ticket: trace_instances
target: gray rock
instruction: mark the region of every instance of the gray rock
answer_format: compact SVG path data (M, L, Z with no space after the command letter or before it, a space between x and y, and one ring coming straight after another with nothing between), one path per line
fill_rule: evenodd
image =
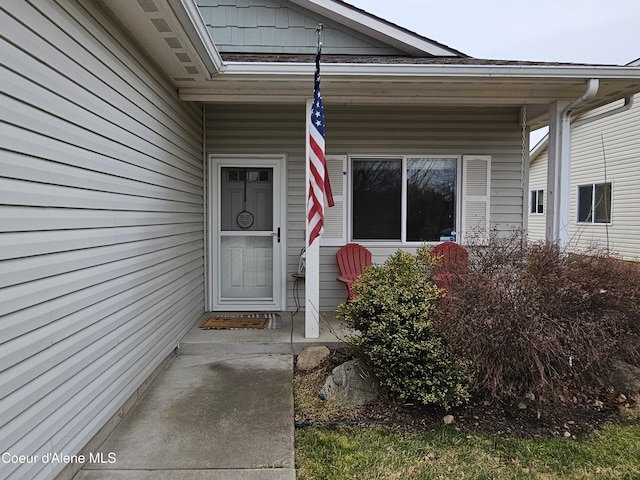
M621 361L615 361L612 366L611 377L611 383L617 392L620 393L626 394L626 396L636 398L640 397L640 367L635 366Z
M298 355L296 364L298 369L304 371L310 371L316 369L330 354L330 350L325 346L319 346L315 347L309 347L305 349Z
M326 381L319 394L322 399L327 400L331 398L340 404L353 406L356 405L366 405L376 400L379 390L379 382L368 365L363 361L359 359L354 359L336 367L329 376Z

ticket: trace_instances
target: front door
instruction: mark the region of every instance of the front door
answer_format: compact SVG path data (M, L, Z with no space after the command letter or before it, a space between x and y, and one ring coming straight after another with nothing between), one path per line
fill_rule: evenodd
M229 310L280 310L282 288L281 269L283 238L281 215L281 159L258 159L236 160L214 159L214 172L217 200L214 206L215 235L213 253L214 266L213 270L214 308Z

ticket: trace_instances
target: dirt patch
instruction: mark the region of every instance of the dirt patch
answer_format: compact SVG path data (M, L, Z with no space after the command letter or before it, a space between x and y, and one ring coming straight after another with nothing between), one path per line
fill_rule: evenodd
M573 398L565 403L552 403L542 402L536 399L520 399L512 403L476 398L466 405L449 411L418 405L397 403L384 396L375 403L364 407L342 409L317 397L317 393L333 368L351 358L349 351L339 350L334 352L319 368L311 372L295 372L296 418L297 426L314 425L364 424L368 423L385 424L416 431L429 430L443 426L444 415L453 415L454 421L449 427L465 433L482 433L519 438L580 437L598 428L623 421L619 411L620 405L614 400L606 402L607 398L578 400ZM602 400L602 404L595 401Z

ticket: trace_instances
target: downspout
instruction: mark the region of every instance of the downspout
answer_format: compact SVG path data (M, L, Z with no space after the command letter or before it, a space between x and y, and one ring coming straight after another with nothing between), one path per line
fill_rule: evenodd
M569 243L569 227L570 223L569 216L570 190L571 143L571 114L579 105L595 96L599 88L599 79L589 79L586 90L583 95L569 103L561 112L560 138L560 146L559 159L560 163L558 172L559 176L558 183L559 200L558 205L557 215L555 219L556 225L557 239L561 248L566 249Z

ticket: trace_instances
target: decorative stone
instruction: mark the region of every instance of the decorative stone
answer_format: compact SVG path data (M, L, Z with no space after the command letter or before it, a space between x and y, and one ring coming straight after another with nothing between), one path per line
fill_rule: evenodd
M373 373L372 369L362 359L355 359L347 362L334 368L331 374L327 379L319 394L322 399L327 400L331 398L340 404L353 406L369 404L377 399L379 390L379 382Z
M298 355L296 364L298 369L304 371L311 371L318 367L330 354L330 350L325 346L319 346L315 347L309 347L305 349Z
M454 423L455 421L455 417L452 415L447 415L443 417L443 423L446 425L450 425Z
M610 380L617 393L624 394L628 397L632 397L636 398L640 396L640 367L635 366L621 361L615 361L612 366L612 370Z

